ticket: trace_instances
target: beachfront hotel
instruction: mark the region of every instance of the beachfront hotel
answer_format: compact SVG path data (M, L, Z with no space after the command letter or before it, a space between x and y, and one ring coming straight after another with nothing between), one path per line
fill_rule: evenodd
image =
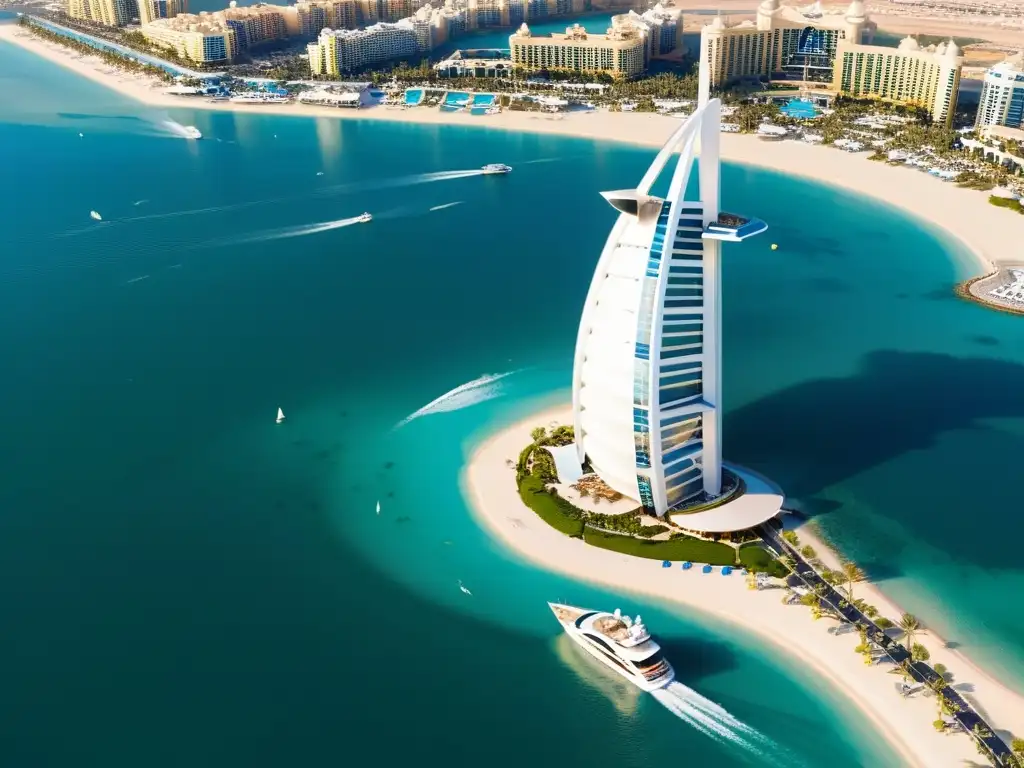
M674 132L635 188L601 193L619 213L598 260L581 317L575 351L572 388L576 462L589 467L612 489L640 503L648 514L671 515L674 522L690 530L718 532L748 529L778 514L783 496L763 479L742 473L746 491L722 467L722 241L741 242L768 229L763 221L720 212L720 100L708 98L707 67L702 67L701 96L697 110ZM649 192L671 161L675 161L666 197L656 197ZM698 175L699 191L686 195L692 172Z
M644 37L631 25L614 25L603 35L594 35L587 33L586 29L578 24L568 27L565 34L552 34L548 36L534 36L525 22L514 35L509 36L512 65L532 70L555 69L588 72L604 72L619 77L630 77L641 73L645 69L647 45Z
M107 26L122 26L128 24L134 16L136 7L134 0L68 0L67 11L69 17Z
M955 112L963 59L957 46L953 41L923 48L910 36L901 41L897 49L878 46L858 45L843 42L838 46L833 88L836 92L858 98L873 97L904 104L920 106L928 109L934 123L951 127Z
M295 7L260 4L241 8L232 0L228 8L218 12L180 13L173 17L157 19L140 27L143 36L155 45L174 50L183 57L200 63L230 62L244 49L267 41L283 39L292 34L298 34L298 15Z
M138 0L138 15L140 24L147 24L159 19L173 18L188 11L187 0Z
M794 80L805 82L830 83L833 79L833 68L837 47L842 40L858 44L871 41L876 26L868 17L862 0L853 0L845 11L833 12L824 10L819 2L802 9L780 5L779 0L763 0L758 7L755 20L729 26L720 15L701 30L700 61L708 66L711 88L719 89L733 81L745 78Z
M975 127L980 129L991 126L1000 126L1015 129L1024 129L1024 55L1018 54L988 69L984 77Z
M417 26L408 18L395 23L380 22L362 30L338 30L324 29L320 34L316 43L309 44L307 48L311 71L315 75L338 76L343 73L397 58L405 58L430 49L429 27Z

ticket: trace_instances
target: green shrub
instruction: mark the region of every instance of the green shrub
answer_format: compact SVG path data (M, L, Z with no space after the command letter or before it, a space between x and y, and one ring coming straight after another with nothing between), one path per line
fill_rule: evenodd
M779 578L785 578L790 572L784 565L774 558L761 546L749 544L742 546L739 550L739 562L751 572L763 572Z
M1017 212L1018 213L1024 213L1024 207L1019 200L992 195L989 198L989 203L997 207L1003 207Z
M539 478L545 483L557 483L558 479L553 457L549 451L539 447L534 450L532 455L533 463L531 474Z
M688 537L677 536L665 541L653 541L602 532L586 526L583 533L584 540L589 544L625 554L657 560L688 561L699 563L708 563L714 565L735 565L735 551L726 544Z
M557 530L572 537L578 538L583 536L583 521L578 510L566 500L555 494L548 493L542 480L530 474L526 474L518 483L519 493L523 502L547 523Z

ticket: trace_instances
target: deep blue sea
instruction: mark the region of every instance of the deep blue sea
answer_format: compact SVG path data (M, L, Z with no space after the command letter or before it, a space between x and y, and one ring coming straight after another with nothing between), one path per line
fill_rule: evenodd
M658 765L896 766L898 761L849 702L795 661L703 616L599 590L525 566L475 525L459 492L460 469L471 446L498 427L567 396L576 324L591 272L614 214L597 192L632 185L653 156L649 149L482 129L178 111L173 116L204 131L201 143L177 139L160 124L167 117L0 43L0 158L5 192L0 210L0 399L6 410L0 446L0 596L1 764L20 767L323 766L357 761L388 765ZM912 611L1022 687L1024 618L1003 609L1024 586L1014 479L1024 441L1024 323L953 299L950 287L969 270L959 249L885 205L779 175L730 166L724 170L724 204L770 221L770 238L728 249L725 276L726 454L775 478ZM681 680L761 734L711 736L618 685L564 644L544 603L553 598L642 612L667 647ZM458 174L491 161L515 166L508 178ZM364 210L375 213L372 224L345 225Z

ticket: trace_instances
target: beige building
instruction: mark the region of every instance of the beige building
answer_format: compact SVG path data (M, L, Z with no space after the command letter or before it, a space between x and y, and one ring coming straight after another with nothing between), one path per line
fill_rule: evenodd
M187 0L137 0L139 24L147 24L159 19L172 18L188 11Z
M181 13L171 18L160 18L141 26L141 33L155 45L174 50L180 55L193 61L204 63L233 61L243 49L268 41L299 34L299 15L296 6L279 6L260 4L248 7L240 7L232 0L228 8L218 12Z
M549 36L534 36L525 22L509 39L512 62L514 66L532 70L553 69L593 72L603 72L622 77L634 76L644 71L647 46L645 38L631 25L614 25L603 35L594 35L587 33L586 29L578 24L568 27L565 34L553 34Z
M69 0L67 12L70 17L108 26L122 26L127 24L131 21L134 14L134 4L128 0Z
M955 111L963 59L956 44L951 40L947 43L923 48L910 36L902 41L897 49L877 46L842 44L838 48L833 86L837 92L854 97L875 97L899 103L924 107L929 110L935 123L951 126Z
M729 26L720 15L701 30L700 57L708 64L711 88L719 88L739 78L782 79L816 83L830 83L833 79L833 67L837 48L840 42L862 43L871 41L877 25L869 20L862 0L853 0L844 11L826 11L819 2L803 8L781 6L779 0L763 0L757 9L756 19Z

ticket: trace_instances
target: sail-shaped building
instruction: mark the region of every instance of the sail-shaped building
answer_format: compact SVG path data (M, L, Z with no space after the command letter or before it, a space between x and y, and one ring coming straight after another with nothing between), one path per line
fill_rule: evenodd
M648 513L662 516L673 510L709 504L722 493L722 242L744 240L768 229L764 221L720 212L720 100L707 98L707 75L704 71L698 109L669 137L636 188L601 193L619 214L598 261L582 313L574 357L573 404L577 457L614 490L639 501ZM671 161L675 163L665 198L651 195L651 189ZM695 191L689 182L694 172L698 181Z

